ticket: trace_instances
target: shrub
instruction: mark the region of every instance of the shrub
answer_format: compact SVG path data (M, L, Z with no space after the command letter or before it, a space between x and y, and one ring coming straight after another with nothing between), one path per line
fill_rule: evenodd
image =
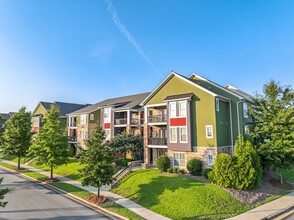
M178 169L177 168L173 168L173 173L176 174L178 173Z
M202 171L202 161L198 159L194 158L194 159L189 160L187 164L187 168L190 174L196 176L197 174L197 176L201 175Z
M169 173L173 173L173 169L172 168L168 168L167 171Z
M178 173L182 175L186 174L185 173L185 171L183 170L179 170Z
M170 162L169 158L165 155L158 157L156 161L156 167L161 171L166 171L170 166Z
M208 173L212 171L212 169L211 168L207 168L202 171L202 175L207 179L208 179Z
M263 171L262 170L259 157L251 142L249 141L244 142L244 138L239 138L236 143L235 155L232 157L226 154L221 154L217 155L215 163L212 171L208 173L208 177L210 182L214 183L223 187L229 188L244 189L251 189L259 186L262 176Z

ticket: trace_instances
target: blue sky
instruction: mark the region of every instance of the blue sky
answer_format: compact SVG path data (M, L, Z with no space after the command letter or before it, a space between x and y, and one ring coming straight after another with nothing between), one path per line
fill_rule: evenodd
M103 99L151 91L169 74L171 70L187 76L194 72L222 85L230 84L247 92L261 91L263 84L271 79L275 79L284 84L294 85L294 1L219 1L143 0L106 1L86 0L0 0L0 112L17 111L22 105L32 111L39 101L60 101L80 103L95 103Z

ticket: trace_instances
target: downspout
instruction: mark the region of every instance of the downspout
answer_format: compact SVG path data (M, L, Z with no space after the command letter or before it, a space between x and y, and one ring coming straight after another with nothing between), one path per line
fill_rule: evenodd
M231 107L232 107L231 103L231 99L229 103L230 109L230 124L231 130L230 128L231 132L231 142L232 150L231 148L232 152L232 157L234 153L234 146L233 139L233 135L232 120L232 111Z
M240 132L240 127L239 114L239 103L244 101L244 99L242 99L238 102L237 103L237 112L238 126L238 131L239 137L241 133Z

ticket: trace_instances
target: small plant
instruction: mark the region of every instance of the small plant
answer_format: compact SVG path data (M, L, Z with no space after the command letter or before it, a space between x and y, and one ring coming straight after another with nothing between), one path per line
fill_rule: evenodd
M169 173L173 173L173 169L172 168L168 168L167 171Z
M212 171L212 169L211 168L207 168L203 170L202 172L203 178L204 176L207 180L208 178L208 173Z
M185 173L185 171L180 169L178 172L179 174L184 175Z
M200 176L202 172L202 161L198 159L194 158L194 159L189 160L187 164L187 168L190 174L196 176Z
M167 171L167 170L170 166L170 159L165 155L158 157L156 161L156 166L159 170L164 172Z
M178 169L177 168L173 168L173 173L176 174L178 173Z

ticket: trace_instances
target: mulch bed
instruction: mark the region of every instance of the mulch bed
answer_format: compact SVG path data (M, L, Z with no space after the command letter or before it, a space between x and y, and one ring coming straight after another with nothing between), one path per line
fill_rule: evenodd
M282 183L284 184L280 183L280 180L275 179L271 179L270 182L273 186L284 189L285 190L293 190L294 188L290 183L286 182Z
M59 179L55 178L52 179L50 178L43 180L42 183L47 184L48 183L59 182Z
M93 195L87 198L88 203L89 202L97 205L105 203L107 201L107 197L106 197L102 195L99 196L99 197L95 195Z
M25 168L21 167L19 169L17 168L13 168L13 170L17 171L21 170L25 170Z

